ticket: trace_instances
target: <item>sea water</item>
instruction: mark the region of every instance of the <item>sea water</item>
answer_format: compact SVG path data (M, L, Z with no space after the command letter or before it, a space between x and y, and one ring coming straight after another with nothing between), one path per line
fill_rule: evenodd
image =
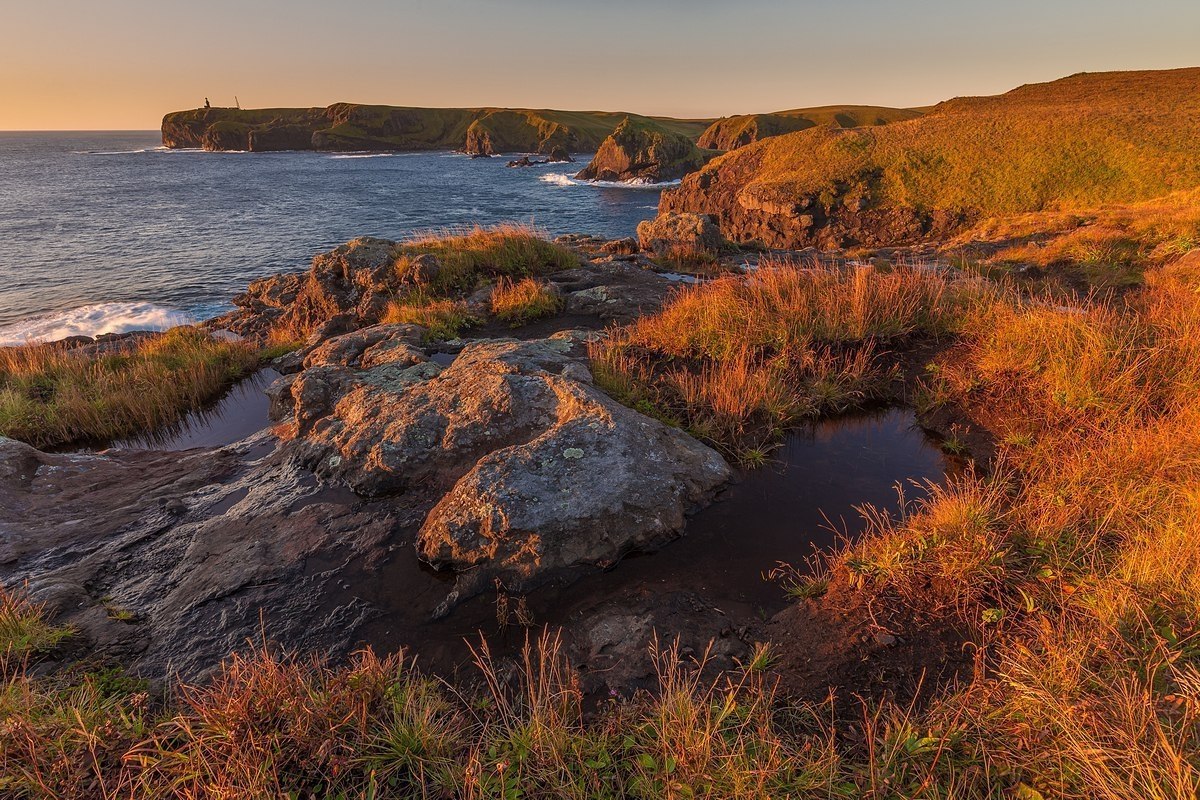
M229 309L231 298L253 279L282 271L304 269L314 255L360 235L398 239L413 233L512 221L530 223L550 234L587 233L611 237L632 235L638 222L654 216L661 186L591 185L571 178L587 162L507 169L507 158L474 159L455 153L220 153L163 149L157 132L0 133L0 344L138 329L155 329L212 316Z

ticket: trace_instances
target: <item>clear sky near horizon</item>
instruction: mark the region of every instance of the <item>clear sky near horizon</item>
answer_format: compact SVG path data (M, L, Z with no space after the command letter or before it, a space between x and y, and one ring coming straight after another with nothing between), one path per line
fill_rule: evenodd
M964 94L989 94L1082 71L1200 66L1200 1L1187 0L792 0L213 0L199 5L167 0L0 0L0 130L155 129L166 111L198 107L207 96L214 105L232 105L236 95L244 107L322 106L339 101L425 106L493 106L610 110L702 117L841 103L917 106Z

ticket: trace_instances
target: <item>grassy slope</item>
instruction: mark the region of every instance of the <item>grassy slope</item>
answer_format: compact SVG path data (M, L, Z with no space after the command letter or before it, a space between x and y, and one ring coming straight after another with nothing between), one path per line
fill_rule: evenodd
M1081 74L1049 83L1024 86L997 97L961 98L940 104L923 117L879 127L842 130L824 127L773 138L745 147L711 163L704 172L735 172L741 163L748 165L748 173L739 176L741 191L763 202L793 203L802 198L824 199L830 203L847 196L865 196L873 207L897 206L970 212L982 215L1144 200L1200 185L1200 68L1183 70Z
M922 115L922 110L858 105L844 105L795 109L764 114L737 115L717 120L700 136L699 145L708 149L731 150L765 138L808 129L819 126L834 126L844 128L881 125L916 118Z

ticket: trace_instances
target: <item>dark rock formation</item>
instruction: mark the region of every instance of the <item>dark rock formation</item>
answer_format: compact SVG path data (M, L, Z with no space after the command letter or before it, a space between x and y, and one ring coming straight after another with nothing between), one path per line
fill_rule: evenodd
M661 214L655 219L641 222L637 229L639 243L642 250L659 255L682 252L693 254L716 254L726 248L727 244L713 216L690 213L670 213Z
M518 167L528 167L544 165L555 163L573 163L574 161L563 147L559 146L554 148L547 158L543 159L532 159L526 156L508 162L507 166L511 168Z
M626 118L602 144L591 162L575 176L582 180L661 182L674 180L703 166L714 154L701 150L686 136L666 130L653 124Z

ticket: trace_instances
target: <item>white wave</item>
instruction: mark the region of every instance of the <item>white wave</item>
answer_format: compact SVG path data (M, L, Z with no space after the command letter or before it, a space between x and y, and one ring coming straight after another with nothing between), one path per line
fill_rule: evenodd
M127 150L103 151L94 151L90 150L76 151L72 151L73 154L84 155L115 155L138 154L160 152L168 150L168 148L164 146Z
M371 158L392 157L396 154L388 152L383 153L350 153L338 154L329 156L330 159L356 159Z
M577 179L566 173L547 173L538 178L543 182L562 187L575 186L643 190L656 190L680 185L680 181L654 182L644 179L637 179L629 181L602 181L596 180L590 181Z
M116 302L85 305L77 308L54 312L0 327L0 346L9 346L41 341L55 341L71 336L95 336L106 333L120 333L138 330L165 330L175 326L195 323L195 319L184 312L155 304L143 302Z
M236 154L245 154L251 152L246 150L206 150L202 148L162 148L163 152L168 152L174 154L196 154L213 155Z

